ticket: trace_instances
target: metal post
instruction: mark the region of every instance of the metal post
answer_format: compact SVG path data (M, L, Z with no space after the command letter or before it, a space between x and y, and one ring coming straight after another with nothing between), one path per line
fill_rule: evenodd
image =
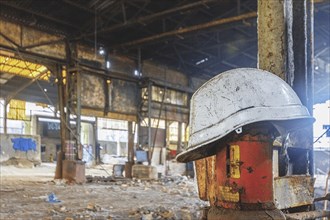
M65 105L65 86L63 80L62 72L62 68L58 67L57 77L58 79L58 100L59 106L60 116L61 142L61 152L64 153L65 151L65 142L67 134L66 119L66 113L64 109Z
M60 125L61 147L60 152L57 152L57 162L55 174L55 179L61 179L62 177L62 166L65 150L65 142L67 134L66 119L66 113L64 109L65 103L65 86L63 82L62 69L62 68L58 66L57 68L58 90L58 99L60 115Z
M134 141L133 126L133 122L129 121L128 124L128 162L133 162L134 160Z
M70 126L71 128L70 121L70 117L71 111L69 107L69 100L71 92L70 89L71 81L71 77L69 73L70 64L71 60L71 53L70 44L67 39L65 42L66 54L66 71L65 82L66 80L65 89L64 99L65 101L65 113L66 111L65 119L66 125L67 123L65 139L68 140L70 139Z
M132 178L132 167L134 163L134 139L133 126L133 122L129 121L128 124L128 158L128 162L126 162L125 167L125 177L128 178Z
M293 51L293 58L294 68L293 73L292 86L295 91L299 97L303 105L307 107L311 115L313 110L313 41L312 37L313 15L313 5L311 0L302 0L298 1L292 1L293 7L292 16L293 14L292 27ZM313 175L313 126L311 125L299 132L304 132L307 146L301 146L304 148L309 149L308 153L309 161L308 170L311 175Z
M177 151L180 152L183 150L182 147L182 122L178 122L178 138L177 147Z
M76 142L77 146L80 145L81 141L81 75L78 71L76 74Z
M313 36L314 32L314 0L307 0L306 8L307 22L307 61L307 95L306 106L308 109L310 114L313 115L314 93L314 40ZM312 147L310 151L309 152L309 172L313 177L314 175L314 155L313 144ZM309 129L310 133L310 140L313 140L313 125L311 125Z
M95 162L96 164L100 164L101 161L100 156L100 144L98 142L98 130L97 132L98 126L97 118L96 116L94 124L93 122L92 124L93 130L94 142L95 150L94 148L95 156Z
M148 164L151 165L152 157L152 148L151 150L152 144L152 137L151 133L152 129L151 124L151 111L152 93L152 85L150 81L148 83Z
M7 105L9 104L6 98L4 101L4 118L3 116L4 124L4 134L7 134Z

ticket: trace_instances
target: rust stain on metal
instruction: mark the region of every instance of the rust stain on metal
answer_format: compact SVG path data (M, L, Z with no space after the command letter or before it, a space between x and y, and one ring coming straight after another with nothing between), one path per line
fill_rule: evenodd
M206 163L207 181L207 186L208 184L207 190L208 188L207 193L208 199L210 202L210 204L215 204L217 200L217 189L216 170L216 157L214 156L210 157L207 157L206 159Z
M312 177L304 175L298 175L294 176L290 176L280 177L274 178L274 193L275 201L277 208L282 209L296 207L305 205L309 205L313 203L314 187L314 179Z
M258 3L258 68L269 71L285 80L285 63L286 55L284 34L285 30L284 13L283 4L283 0L277 1L263 1L259 0ZM274 42L270 45L269 42Z
M217 199L217 194L216 173L216 160L215 156L211 156L203 159L197 160L195 162L196 174L197 178L198 190L200 199L204 200L205 201L210 201L211 205L215 203Z
M199 197L201 200L208 201L207 196L207 192L206 175L206 159L199 159L201 160L197 160L193 163L195 163L196 174L198 187Z

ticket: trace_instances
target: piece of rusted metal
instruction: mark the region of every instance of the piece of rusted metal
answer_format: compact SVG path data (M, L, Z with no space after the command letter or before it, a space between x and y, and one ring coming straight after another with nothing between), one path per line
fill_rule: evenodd
M216 193L215 189L216 185L216 174L215 170L216 158L215 156L211 156L206 158L195 161L195 167L196 175L198 186L199 197L201 200L208 201L212 204L214 204L216 200Z
M196 174L200 199L205 200L210 202L211 206L217 206L225 208L238 209L274 209L273 197L272 151L271 138L267 135L254 135L247 134L242 136L236 141L229 142L227 146L218 146L218 151L216 156L209 157L195 161Z
M85 173L85 163L81 161L67 160L63 160L62 169L63 179L65 179L69 181L74 183L81 184L86 182Z
M273 188L272 153L272 147L269 136L265 135L258 135L254 136L247 134L235 141L229 142L227 146L219 149L216 155L217 194L217 201L216 205L226 208L237 209L244 209L248 207L252 209L274 209L273 202Z
M327 200L330 201L330 193L326 194L325 196L316 198L315 197L314 202Z
M315 179L308 175L293 175L295 176L290 176L278 177L274 178L274 196L276 207L280 209L284 209L302 206L306 205L310 205L313 203L314 187L313 187Z
M206 158L202 158L204 159L197 160L193 163L195 163L195 169L197 182L199 197L201 200L208 201L207 192L207 185L206 181L207 171L208 168L206 166ZM215 158L214 155L213 157Z

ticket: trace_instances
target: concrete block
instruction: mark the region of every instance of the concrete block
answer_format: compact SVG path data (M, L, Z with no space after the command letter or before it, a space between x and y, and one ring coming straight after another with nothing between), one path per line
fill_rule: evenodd
M143 165L137 164L138 165L133 165L132 170L132 177L134 178L146 180L151 179L157 179L158 177L157 168L154 166Z
M81 161L68 160L64 160L63 162L62 173L63 179L65 179L69 181L70 182L74 182L78 184L81 184L86 182L85 173L85 163Z
M41 162L41 145L40 136L38 135L33 135L11 134L0 134L0 162L3 162L8 160L11 158L23 159L27 159L31 161Z

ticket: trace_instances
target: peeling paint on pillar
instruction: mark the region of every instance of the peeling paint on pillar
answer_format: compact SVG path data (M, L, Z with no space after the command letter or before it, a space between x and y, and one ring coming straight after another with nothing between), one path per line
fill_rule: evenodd
M258 68L271 72L285 80L285 62L286 58L285 33L284 4L284 0L274 0L268 1L262 0L258 0Z

